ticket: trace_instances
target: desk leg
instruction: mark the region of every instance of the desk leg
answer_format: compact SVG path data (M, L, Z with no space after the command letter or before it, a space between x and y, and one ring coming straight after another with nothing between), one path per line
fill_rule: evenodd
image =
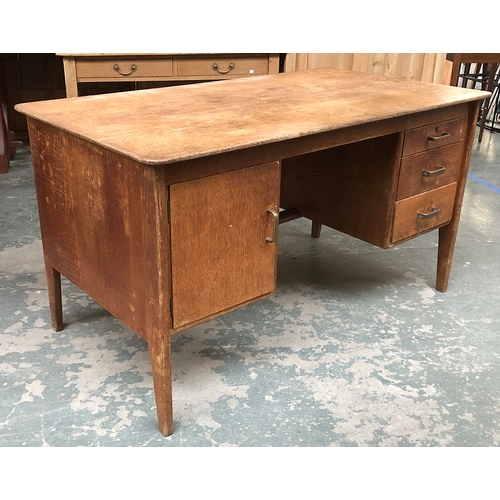
M68 58L64 58L63 61L65 81L66 93L66 98L77 97L78 95L78 88L76 72L76 63L75 59Z
M441 292L446 292L448 285L457 232L452 221L451 223L439 229L438 257L436 283L436 289Z
M46 270L47 284L51 317L52 322L52 326L55 331L60 331L64 328L62 310L61 278L60 273L50 266L46 264Z
M466 143L461 173L457 188L456 201L451 222L439 229L436 289L441 292L446 292L448 285L460 217L470 160L472 147L474 141L476 125L479 109L481 105L481 101L470 103L468 118L467 130L465 138Z
M316 221L312 221L311 237L314 238L319 238L321 233L322 224L321 223Z
M170 339L168 335L160 333L159 335L154 335L149 344L149 349L152 368L154 389L157 411L158 425L159 431L165 436L170 436L173 432L173 416L172 393L171 368L170 359Z

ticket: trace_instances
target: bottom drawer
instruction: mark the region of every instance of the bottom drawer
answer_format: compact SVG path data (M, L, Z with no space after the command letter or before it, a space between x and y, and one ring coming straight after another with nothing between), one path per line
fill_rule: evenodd
M417 235L428 230L446 223L450 221L452 216L457 185L455 182L442 187L401 200L396 203L393 229L392 242L394 243Z

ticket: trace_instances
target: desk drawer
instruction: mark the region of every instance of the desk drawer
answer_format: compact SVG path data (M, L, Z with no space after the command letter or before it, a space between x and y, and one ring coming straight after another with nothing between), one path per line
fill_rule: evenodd
M392 242L395 243L404 239L415 236L428 230L451 221L454 204L457 185L456 182L448 185L423 193L401 200L396 202L393 230Z
M76 60L76 72L78 81L85 81L86 77L94 81L101 79L106 81L115 80L131 80L135 81L147 78L152 78L171 77L173 74L173 64L171 59L153 59L129 58L125 59L117 58L118 59L95 60Z
M432 124L425 126L405 131L403 150L403 156L409 155L430 150L436 148L461 141L465 134L466 122L465 117L456 119Z
M402 159L397 194L397 200L401 200L420 193L457 181L462 157L463 142L459 142L451 145L438 148L425 152L405 157Z
M177 62L177 75L179 76L219 78L225 77L249 75L259 75L268 74L269 70L269 59L267 56L259 57L219 57L215 56L212 58L199 58L179 59Z

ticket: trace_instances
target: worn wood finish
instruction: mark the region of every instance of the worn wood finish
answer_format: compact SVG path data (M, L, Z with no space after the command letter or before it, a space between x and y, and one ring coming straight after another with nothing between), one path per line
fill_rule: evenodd
M464 145L462 140L460 142L428 151L404 157L401 162L400 175L397 195L397 199L399 200L457 181L459 177Z
M396 202L395 207L392 241L396 243L418 235L447 223L451 220L452 216L457 185L455 182L423 193L420 193Z
M276 255L277 241L269 242L275 229L272 211L277 215L279 208L280 164L276 162L172 185L170 189L170 205L172 253L172 271L173 325L176 329L251 300L274 293L276 276Z
M381 77L368 78L362 73L324 69L315 71L297 72L183 86L118 93L106 96L88 96L78 99L67 99L18 105L20 111L81 137L91 142L143 163L152 165L169 164L303 137L368 124L376 127L377 122L431 110L477 99L480 91ZM103 113L103 98L107 107ZM166 133L170 140L164 141Z
M165 188L162 181L162 170L138 165L133 161L98 147L69 134L61 133L52 127L30 119L29 128L44 252L46 264L68 278L145 339L149 339L147 323L152 313L162 318L168 311L168 299L165 295L165 284L157 272L168 246L168 237L166 220ZM164 280L169 280L165 270Z
M441 122L437 122L410 130L405 133L403 156L409 155L423 151L427 151L435 148L439 148L443 146L457 142L463 139L466 128L466 117L461 117L454 120L449 120Z
M436 289L442 292L447 291L452 262L463 200L474 138L477 120L481 104L481 100L469 104L469 112L467 116L467 122L466 131L464 139L465 143L464 150L460 167L460 173L457 183L457 189L451 222L439 229L439 239Z
M168 436L173 430L170 335L274 292L276 242L264 241L273 238L273 225L280 219L267 210L277 209L280 194L279 163L283 159L283 189L280 205L293 205L282 219L300 214L313 218L313 236L318 236L323 219L383 246L390 245L397 188L401 181L400 162L405 134L415 128L466 117L462 154L451 215L440 229L437 287L445 288L449 274L479 101L488 93L329 70L317 70L205 84L18 105L17 109L28 115L28 119L53 326L63 328L60 289L61 273L149 342L160 432ZM196 286L206 290L199 298L192 294ZM443 187L427 191L432 198ZM238 255L223 250L238 248ZM346 207L334 204L340 199Z

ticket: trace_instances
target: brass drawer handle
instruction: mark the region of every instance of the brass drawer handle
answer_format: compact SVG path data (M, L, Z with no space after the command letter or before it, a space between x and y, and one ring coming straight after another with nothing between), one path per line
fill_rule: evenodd
M273 217L273 228L272 237L270 238L266 238L266 240L265 241L269 243L273 243L277 241L278 232L279 220L279 216L277 212L273 210L269 209L267 209L266 213L270 213Z
M448 138L452 135L448 133L443 133L442 135L438 136L428 136L427 140L428 139L430 141L440 141Z
M431 171L427 170L423 170L422 172L422 176L425 177L432 177L443 174L445 172L446 168L443 166L438 166L436 169Z
M432 208L431 212L427 213L423 213L419 212L418 214L418 218L423 219L430 219L430 218L438 216L440 213L440 209L435 207L433 208Z
M212 66L214 70L221 74L225 74L229 73L233 68L234 70L234 64L232 61L229 65L227 70L220 70L217 63L213 63L213 66Z
M124 76L128 76L137 70L137 68L136 64L132 64L128 73L123 73L120 69L119 65L117 64L116 63L113 67L114 71L118 72L120 75Z

